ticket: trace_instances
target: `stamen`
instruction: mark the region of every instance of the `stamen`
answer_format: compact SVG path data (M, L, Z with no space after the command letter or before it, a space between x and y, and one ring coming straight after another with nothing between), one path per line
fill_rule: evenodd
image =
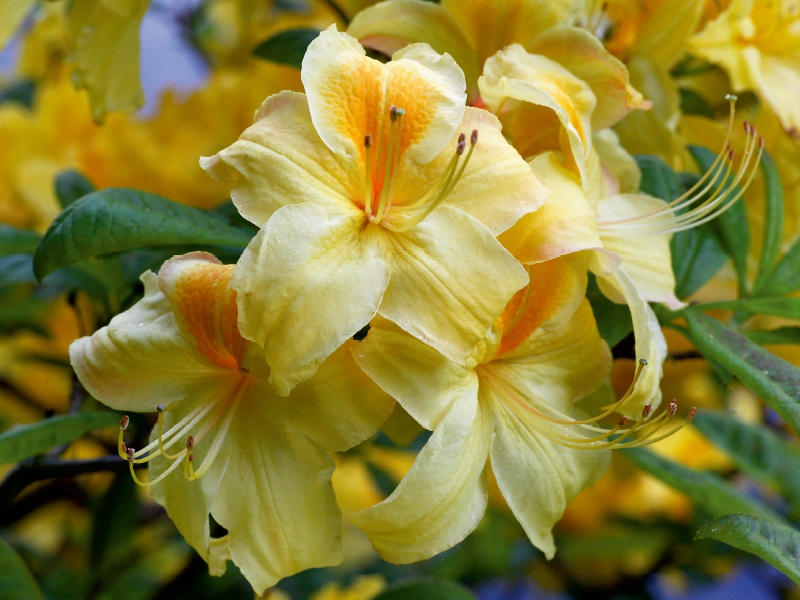
M366 185L365 194L365 206L364 208L365 214L370 215L372 208L373 189L371 173L371 168L370 153L372 142L372 136L368 134L364 137L365 155L365 187Z
M745 121L743 126L747 139L745 144L744 155L736 174L732 174L734 153L729 147L733 129L736 96L728 96L730 103L729 125L722 151L717 156L708 170L689 190L678 198L658 209L649 213L628 218L598 222L598 226L601 232L614 233L627 233L645 235L660 235L674 233L696 227L720 216L738 201L747 189L756 173L763 149L763 139L749 122ZM701 204L680 214L674 214L698 202ZM744 178L744 183L737 192L737 187ZM753 155L757 145L758 151L753 161ZM709 197L705 197L713 190Z
M122 459L127 459L128 455L127 448L123 440L123 434L127 427L129 423L129 417L126 415L121 418L119 430L118 443L118 453Z
M375 216L370 220L377 224L385 217L392 203L392 200L396 171L399 160L401 144L402 118L406 111L393 105L392 105L390 109L390 121L388 148L387 152L383 183L377 211Z

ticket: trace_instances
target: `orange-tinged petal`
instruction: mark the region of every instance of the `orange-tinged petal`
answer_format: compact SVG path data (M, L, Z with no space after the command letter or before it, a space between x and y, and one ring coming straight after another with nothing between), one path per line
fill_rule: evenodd
M368 57L355 38L337 31L334 24L310 44L304 58L301 74L306 91L313 122L321 138L334 153L346 155L353 159L364 157L364 136L372 135L372 148L380 149L375 158L375 170L385 165L390 131L390 108L394 106L406 112L402 118L401 155L420 163L426 163L435 157L450 140L463 114L466 100L464 73L449 55L440 55L424 44L414 44L397 53L391 62L384 64Z

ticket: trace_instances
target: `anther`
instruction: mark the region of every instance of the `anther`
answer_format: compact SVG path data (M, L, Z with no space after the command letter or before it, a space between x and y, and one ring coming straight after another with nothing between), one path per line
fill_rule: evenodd
M187 449L190 450L194 447L195 439L194 441L194 436L190 435L189 435L187 439L186 446Z
M366 134L364 138L364 145L366 148L370 148L372 143L372 137L370 134Z
M642 419L643 419L647 418L650 414L652 410L652 405L649 403L644 406L644 407L642 411Z
M456 150L457 155L460 156L464 154L466 144L464 140L459 140Z
M458 138L457 143L460 144L464 143L466 141L466 137L464 133L461 133Z
M165 406L162 404L161 404L157 406L156 410L160 413L164 411L165 410Z
M472 131L471 138L470 140L472 145L476 144L478 140L478 131L477 129Z
M624 416L622 416L617 423L618 428L619 427L623 427L626 423L628 419L628 417Z
M188 455L188 460L191 462L193 462L194 458L193 452L192 454L191 451Z
M746 120L743 122L743 126L745 133L749 135L751 133L750 126L749 122Z
M644 358L640 358L642 359L639 359L639 363L643 366L644 366L648 365L648 361Z
M127 445L123 442L120 442L120 448L124 454L128 455L128 449Z
M697 413L697 409L696 407L692 407L692 408L689 412L686 417L686 421L687 423L692 421L696 415Z
M397 114L397 108L394 104L390 108L390 117L392 121L396 120Z
M675 415L677 411L678 406L676 401L674 400L668 404L668 412L671 417Z
M126 446L125 451L130 461L133 461L135 452L133 448L127 448Z
M120 425L120 429L124 430L127 429L129 422L129 417L126 415L121 418Z
M725 97L725 99L732 102L736 102L738 100L738 96L737 96L733 94L727 94Z
M759 135L758 140L759 148L762 149L764 148L764 139L762 135Z

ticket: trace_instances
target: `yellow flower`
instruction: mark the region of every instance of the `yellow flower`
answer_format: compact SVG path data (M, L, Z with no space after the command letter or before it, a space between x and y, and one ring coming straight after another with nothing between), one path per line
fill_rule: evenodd
M379 313L462 365L510 297L527 282L526 272L494 237L540 206L546 193L517 152L503 139L497 119L485 111L465 107L464 75L452 59L423 44L409 46L385 65L368 57L355 39L331 27L310 44L301 69L306 95L286 91L267 99L237 143L200 163L212 176L237 182L230 195L243 216L262 228L237 265L232 285L239 293L241 333L264 348L272 385L282 396L311 375L325 358Z
M734 0L726 10L689 41L690 51L724 68L730 76L734 91L755 90L777 115L786 129L796 133L800 131L800 104L796 101L800 91L800 11L796 2L789 0Z
M609 464L609 447L642 444L645 440L630 438L637 430L648 435L657 432L666 415L649 422L640 416L636 424L622 431L626 418L609 430L593 426L624 403L625 398L596 418L586 418L572 407L573 401L595 390L607 375L612 356L599 336L591 309L583 297L587 273L573 256L529 267L532 282L515 296L485 338L472 366L466 368L449 360L385 319L377 318L357 353L357 363L416 419L433 434L406 477L386 501L347 517L353 524L365 530L377 551L389 561L405 563L427 558L456 544L475 528L482 516L487 502L486 466L488 457L500 490L533 544L551 558L555 551L551 529L576 494L595 482ZM615 433L623 434L616 441L606 441Z
M371 435L390 413L393 403L354 366L348 346L342 347L321 365L315 377L295 389L289 398L278 397L267 384L268 370L259 350L238 333L235 293L230 287L233 265L223 265L207 253L192 253L168 260L157 275L144 273L145 295L134 307L114 318L108 326L71 344L70 355L76 373L91 395L115 409L140 412L159 411L159 422L148 446L138 450L125 447L120 429L120 454L127 456L134 478L134 465L150 462L149 476L154 498L165 507L185 539L208 561L212 574L225 573L224 559L232 558L259 594L283 577L307 568L333 565L341 561L341 518L330 480L334 464L325 449L345 450ZM229 532L223 538L209 538L209 513Z
M312 595L311 600L370 600L379 594L386 587L386 583L382 576L378 575L364 575L356 578L351 586L343 590L337 583L332 583L328 584Z

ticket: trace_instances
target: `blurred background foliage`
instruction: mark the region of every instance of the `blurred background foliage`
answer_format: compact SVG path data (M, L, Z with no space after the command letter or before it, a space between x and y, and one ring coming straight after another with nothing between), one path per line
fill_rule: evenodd
M226 190L199 170L196 160L235 141L264 97L283 89L302 89L297 65L310 38L333 21L341 26L369 1L229 0L202 2L154 0L143 20L140 55L146 105L135 117L112 113L97 125L86 93L72 88L67 2L30 2L0 56L0 428L0 598L152 600L161 599L252 598L253 592L232 563L222 578L209 577L206 564L183 541L161 507L131 481L126 463L115 456L118 417L87 396L72 375L66 350L72 341L95 330L141 297L139 273L186 249L205 248L234 261L254 232L225 199ZM791 579L754 555L712 539L694 540L706 523L730 513L748 513L781 522L789 530L800 521L800 453L791 418L797 410L800 327L798 219L800 147L753 94L746 94L738 107L763 133L771 156L745 198L724 221L675 235L672 246L679 297L705 303L682 314L658 309L671 348L662 383L664 396L701 409L695 423L646 451L616 454L607 475L571 505L556 529L557 555L550 563L530 544L494 486L486 515L476 531L458 546L428 561L399 567L380 560L362 533L345 524L346 561L339 567L307 571L283 581L272 594L273 599L358 600L373 598L479 598L483 600L650 599L658 600L799 599L800 590ZM709 166L706 148L718 148L724 136L726 76L719 68L687 59L672 68L673 105L668 128L649 146L631 133L645 116L632 114L617 131L637 157L644 191L668 200L678 196ZM335 490L345 513L385 499L408 469L428 436L399 408L376 437L336 457ZM585 402L606 405L612 391L622 394L634 371L630 319L625 308L609 303L592 283L587 293L616 359L609 383ZM155 215L163 228L116 246L85 223L110 208L129 210L134 223L145 224ZM607 39L609 49L628 62L634 82L648 83L636 55L620 36ZM762 345L789 363L767 363L784 374L759 379L756 362ZM82 243L66 247L51 221L61 215L76 224ZM138 447L155 420L136 416L129 431ZM730 333L727 346L706 343L720 326Z

